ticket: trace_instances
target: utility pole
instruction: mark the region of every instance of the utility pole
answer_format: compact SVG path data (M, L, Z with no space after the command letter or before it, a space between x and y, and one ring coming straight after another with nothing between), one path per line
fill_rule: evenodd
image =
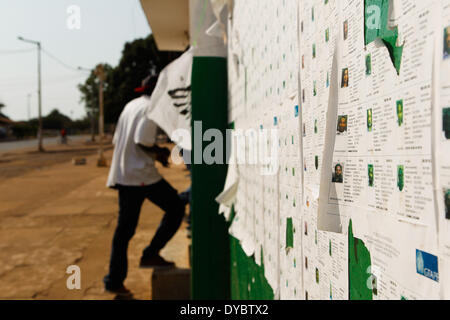
M37 136L38 140L38 151L43 152L44 152L43 143L43 134L42 113L42 104L41 83L41 44L39 41L29 40L19 36L18 39L19 40L36 45L37 45L38 57L38 121L39 123Z
M95 74L99 80L99 125L98 123L99 129L99 141L100 145L99 152L99 157L97 162L97 166L102 167L106 166L106 160L103 154L104 124L104 99L103 90L104 82L106 78L103 65L99 64L95 70Z
M103 89L105 78L104 68L101 64L96 67L95 73L99 80L99 134L101 139L105 138L104 137L104 94Z
M88 111L87 114L89 118L91 127L91 142L95 142L95 116L93 111ZM77 69L81 71L91 72L91 69L84 68L80 66L79 65ZM95 71L94 72L95 74Z
M29 122L31 118L30 111L30 104L31 94L30 92L27 96L27 112L28 120Z
M94 112L88 112L89 120L90 120L91 132L91 142L95 142L95 117Z

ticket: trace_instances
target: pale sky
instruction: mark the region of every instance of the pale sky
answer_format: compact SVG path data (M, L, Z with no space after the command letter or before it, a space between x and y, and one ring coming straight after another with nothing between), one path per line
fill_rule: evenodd
M139 0L0 0L0 101L7 106L1 111L14 120L28 120L27 95L31 93L30 113L32 118L37 116L37 59L36 46L16 40L19 35L28 39L40 41L43 48L66 64L75 68L79 66L90 69L100 62L117 66L125 42L148 36L151 32L141 7ZM80 95L76 85L84 82L87 77L87 73L66 68L42 52L42 86L43 116L55 108L74 119L82 118L85 114L84 105L80 103ZM81 26L79 30L70 30L66 24L71 15L66 11L73 4L80 8Z

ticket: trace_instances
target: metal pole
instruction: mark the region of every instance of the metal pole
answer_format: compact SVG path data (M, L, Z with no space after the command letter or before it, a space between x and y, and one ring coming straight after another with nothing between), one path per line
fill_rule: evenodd
M95 142L95 116L93 111L89 112L87 114L90 119L91 129L91 141L94 142ZM85 71L91 73L91 69L81 67L79 65L77 69L81 71ZM94 73L97 77L97 70L98 69L94 70ZM103 96L103 91L102 93ZM100 90L102 91L104 90ZM103 97L102 98L103 100Z
M37 136L38 134L38 149L41 153L42 152L44 151L43 146L43 135L42 114L42 104L41 83L41 44L39 41L29 40L19 36L18 40L37 45L38 53L38 121L39 123Z
M41 82L41 46L40 42L37 42L38 50L38 117L39 121L38 134L38 149L41 153L42 152L44 151L43 146L43 133L42 112L42 103Z
M95 119L94 112L89 112L88 114L90 118L91 128L91 141L94 142L95 142Z
M99 80L99 146L99 156L97 164L97 166L102 167L106 166L106 159L104 158L103 151L104 126L104 105L103 86L105 79L104 68L102 64L98 65L95 72Z
M28 120L29 122L31 118L30 113L30 107L31 101L30 103L31 95L32 94L28 94L27 96L28 100L27 105L27 110Z
M100 139L103 139L104 137L104 104L103 85L103 78L100 78L99 91L99 131Z

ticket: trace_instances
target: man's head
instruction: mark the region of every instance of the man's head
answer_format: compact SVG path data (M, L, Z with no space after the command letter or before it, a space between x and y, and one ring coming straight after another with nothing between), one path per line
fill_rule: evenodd
M347 117L345 116L341 116L339 117L338 126L338 131L339 133L343 133L347 131Z
M342 175L342 166L341 164L337 164L335 167L335 173L336 177L341 177Z
M343 68L342 81L342 85L341 85L343 88L348 87L349 83L349 72L348 68L344 69Z
M346 40L348 36L348 21L345 21L344 24L344 40Z
M443 111L443 130L447 139L450 139L450 108L444 108Z
M446 190L445 195L445 205L447 214L450 214L450 189L448 190Z
M154 89L155 89L158 77L155 75L150 75L143 79L141 83L141 84L142 85L134 90L136 93L140 93L142 95L151 96L151 93L152 95Z

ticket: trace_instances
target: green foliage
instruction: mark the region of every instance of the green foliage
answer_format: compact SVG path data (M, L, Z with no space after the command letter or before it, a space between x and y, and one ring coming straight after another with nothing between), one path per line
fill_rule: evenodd
M6 107L6 105L4 103L0 102L0 117L2 117L8 119L9 119L6 115L1 112L2 109Z
M77 120L74 121L67 116L61 113L57 109L53 109L47 116L42 118L43 124L43 129L50 131L58 131L63 128L67 130L69 134L85 133L90 129L91 125L91 121L87 116L83 119ZM25 122L17 122L12 125L11 129L14 136L19 139L29 137L35 137L37 134L39 124L38 119L35 118Z
M104 88L104 114L106 123L116 123L126 103L139 96L133 90L141 85L142 80L152 72L157 74L168 64L175 59L180 56L180 53L166 52L159 51L154 40L153 35L149 35L146 39L139 39L126 43L122 52L122 57L118 66L114 67L104 64L106 77ZM82 96L81 100L85 105L86 110L98 118L98 104L99 82L93 70L85 83L78 86Z
M71 126L72 122L72 120L68 117L59 112L57 109L55 109L51 111L49 115L43 118L43 129L57 130L61 130L63 128L67 128Z
M93 69L84 84L77 85L81 93L81 100L84 104L87 112L94 115L98 118L99 94L99 82L95 74ZM106 75L106 79L104 87L104 93L105 95L109 84L108 80L111 79L112 75L113 68L107 64L103 64L104 68L104 71ZM105 103L105 109L107 108L108 100Z
M38 127L36 121L36 123L26 122L22 122L18 123L15 123L11 128L13 135L17 138L21 139L27 137L36 136Z
M73 121L70 127L75 133L80 132L87 132L91 127L91 120L87 117L85 117L85 118Z

